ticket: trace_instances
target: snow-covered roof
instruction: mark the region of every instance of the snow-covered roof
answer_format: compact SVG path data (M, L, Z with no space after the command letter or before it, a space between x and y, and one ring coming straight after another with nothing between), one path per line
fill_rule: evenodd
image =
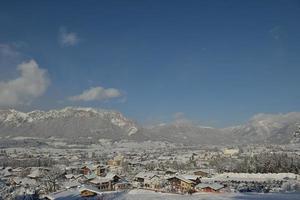
M68 179L70 179L76 177L72 174L68 174L64 176Z
M116 176L120 178L122 178L118 175L110 172L106 174L105 178L110 179L112 179Z
M199 169L192 172L194 173L199 172L203 172L209 174L213 172L213 170L211 169Z
M99 184L106 183L112 181L112 179L108 178L101 177L97 177L89 181L90 183L98 185L96 184Z
M37 185L37 184L36 180L35 180L28 178L22 178L17 177L13 178L13 181L17 184L24 186L29 185L29 186L33 186Z
M60 199L77 200L81 199L85 199L86 198L81 198L81 195L80 195L82 191L87 190L95 193L98 195L102 195L102 192L96 188L95 187L83 185L83 186L75 188L62 190L57 192L46 195L47 199L53 200Z
M199 179L197 178L202 178L200 176L194 175L182 175L182 177L185 177L183 178L190 180L194 180L192 181Z
M187 179L182 176L174 176L167 179L169 180L175 178L187 183L191 184L195 183L192 181Z
M149 172L142 172L138 173L135 177L135 178L150 179L155 176L158 176L156 174Z
M89 180L93 179L97 177L96 174L93 173L89 175L85 175L84 177Z
M39 169L34 169L28 176L27 174L28 177L33 178L38 178L42 176L42 175Z
M24 169L22 167L18 167L11 170L14 172L22 172Z
M212 184L206 183L201 183L197 185L196 184L195 189L200 189L209 188L207 187L214 189L214 190L218 190L224 188L224 185L223 185L216 183L210 183Z
M68 189L80 186L81 184L76 180L74 181L68 181L63 184L64 188Z

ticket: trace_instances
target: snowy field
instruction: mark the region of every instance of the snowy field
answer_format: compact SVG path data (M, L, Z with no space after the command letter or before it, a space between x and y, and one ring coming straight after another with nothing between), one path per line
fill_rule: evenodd
M209 193L203 194L183 195L167 194L157 193L149 191L139 190L132 190L126 195L125 200L299 200L300 198L300 194L282 194L278 193L260 194L239 194L235 193L219 194L207 194Z

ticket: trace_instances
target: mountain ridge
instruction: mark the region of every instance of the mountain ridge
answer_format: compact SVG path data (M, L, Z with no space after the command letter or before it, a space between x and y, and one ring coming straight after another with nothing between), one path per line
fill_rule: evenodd
M97 139L125 140L146 141L144 140L163 141L190 144L212 144L257 143L289 143L293 138L293 131L295 131L300 123L300 112L292 112L284 114L258 114L252 117L247 123L236 126L223 128L205 127L187 120L176 120L170 123L159 124L151 127L142 127L132 120L124 116L121 112L109 110L84 107L66 107L62 109L55 109L47 111L36 110L28 112L22 112L12 109L4 110L0 110L0 137L9 137L25 136L46 138L51 136L66 138L85 138L89 137Z

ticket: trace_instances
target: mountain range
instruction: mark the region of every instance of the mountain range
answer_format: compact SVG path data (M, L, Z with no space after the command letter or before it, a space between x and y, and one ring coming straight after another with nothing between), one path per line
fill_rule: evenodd
M59 110L41 111L39 110L26 113L14 110L0 110L0 137L4 138L21 136L24 137L32 137L47 138L52 137L72 139L84 138L99 139L124 140L143 141L147 140L158 141L165 141L174 143L195 144L222 144L265 143L272 143L279 144L288 143L294 138L293 134L300 124L300 112L293 112L285 114L258 114L251 118L247 123L237 126L225 128L204 127L187 120L178 120L165 124L160 124L149 127L145 127L138 124L132 120L127 118L120 112L91 108L71 107L67 107Z

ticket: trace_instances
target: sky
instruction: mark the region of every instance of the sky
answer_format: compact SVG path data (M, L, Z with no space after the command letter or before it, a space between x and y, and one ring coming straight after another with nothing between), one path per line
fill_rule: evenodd
M99 0L78 0L74 1L60 0L29 1L3 0L0 4L0 109L12 108L27 111L38 109L46 110L68 106L82 106L117 110L141 123L154 123L171 120L179 114L205 125L223 127L243 123L257 113L283 113L300 111L300 1L286 0L254 0L250 1L230 0L189 0L185 1L171 0L115 0L111 1Z

